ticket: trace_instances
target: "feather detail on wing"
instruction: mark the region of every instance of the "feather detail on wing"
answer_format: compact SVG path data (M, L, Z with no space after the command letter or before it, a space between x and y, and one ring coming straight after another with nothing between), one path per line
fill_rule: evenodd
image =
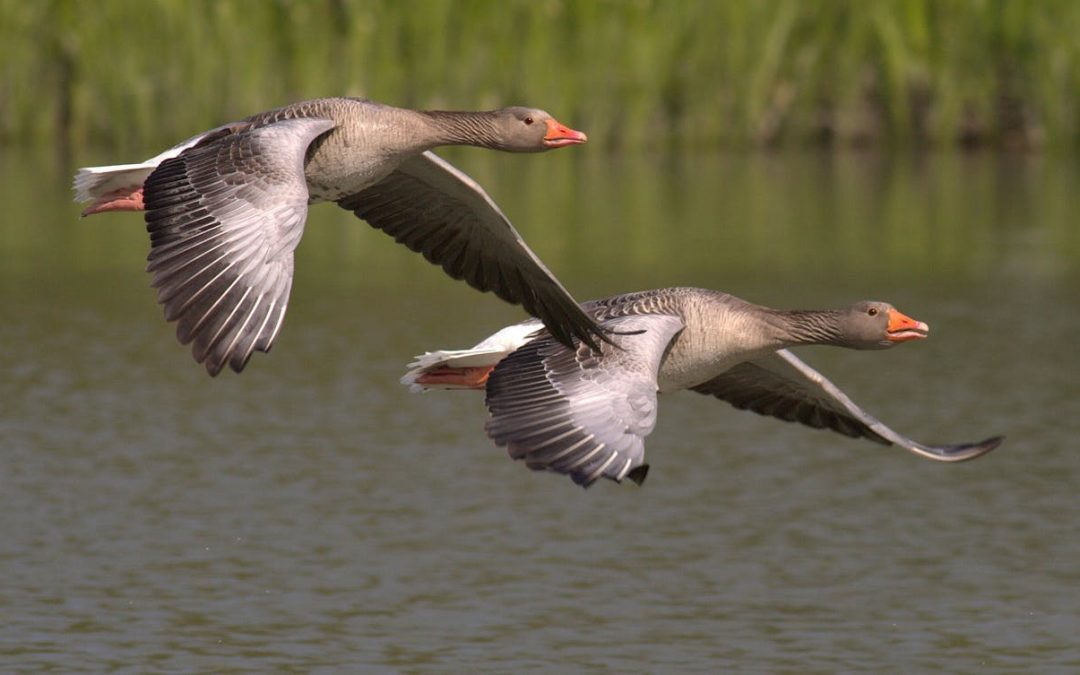
M604 322L604 327L618 333L641 333L613 335L616 345L604 345L600 354L582 345L572 351L550 337L537 338L501 361L488 379L486 404L491 414L485 430L497 445L506 446L512 459L524 459L528 468L568 474L578 484L587 487L603 476L619 482L626 476L639 482L645 477L644 438L654 429L657 410L657 370L671 340L684 327L681 318L669 315L624 316Z
M472 179L432 153L426 152L402 163L399 168L377 184L338 201L340 205L442 268L453 278L462 279L480 291L490 291L507 302L521 305L531 314L541 319L554 337L564 345L572 346L575 338L595 349L607 337L594 320L586 314L569 293L528 246L487 193Z
M713 396L729 403L736 408L819 429L825 428L852 437L864 437L879 443L888 444L885 440L828 395L825 391L786 367L786 363L774 354L760 359L738 364L713 379L691 388L696 392Z
M899 434L860 408L834 384L789 351L784 349L764 357L737 365L711 380L692 388L696 392L714 396L726 401L735 407L817 428L826 428L851 437L861 437L886 445L895 444L923 457L938 461L953 462L973 459L997 447L1003 439L997 436L980 442L954 445L925 445Z
M146 224L152 240L147 266L168 320L178 322L177 334L181 344L193 343L193 355L214 376L227 364L239 373L255 350L268 351L280 327L287 306L293 273L293 252L301 236L307 212L308 192L304 175L304 154L312 140L335 126L331 120L307 118L283 121L236 133L224 128L217 137L206 136L199 144L161 163L145 182Z

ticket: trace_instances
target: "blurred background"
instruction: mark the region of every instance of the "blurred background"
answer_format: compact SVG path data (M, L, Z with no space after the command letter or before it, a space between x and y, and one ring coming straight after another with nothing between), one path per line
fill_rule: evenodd
M962 0L703 2L533 0L529 1L347 0L188 3L157 0L114 0L97 6L66 0L31 3L4 0L0 47L4 76L0 91L0 136L6 141L69 145L104 144L124 152L138 152L285 102L331 94L362 96L410 107L472 109L534 99L587 128L605 150L833 146L975 146L1076 149L1080 9L1070 0Z
M0 658L20 669L169 671L315 669L677 672L780 671L1074 672L1080 669L1080 539L1076 535L1080 354L1074 345L1080 307L1080 111L1080 3L1069 0L691 1L72 1L0 2L0 510L0 613L5 619ZM298 252L290 311L271 355L257 354L242 375L205 376L163 319L144 269L148 240L139 214L112 213L81 220L69 186L76 167L139 161L202 130L299 99L344 94L424 109L488 109L516 103L541 107L590 136L588 145L537 155L510 155L463 147L438 151L483 184L538 254L580 300L664 285L704 285L775 307L834 307L864 298L885 299L931 326L931 339L879 354L812 348L800 354L891 427L924 442L975 440L1005 432L1006 445L976 462L953 466L747 414L688 392L662 398L659 425L646 444L652 470L644 488L603 484L584 492L562 477L529 473L484 436L482 396L455 392L411 396L396 382L412 354L468 346L523 315L519 309L473 291L331 204L313 208Z

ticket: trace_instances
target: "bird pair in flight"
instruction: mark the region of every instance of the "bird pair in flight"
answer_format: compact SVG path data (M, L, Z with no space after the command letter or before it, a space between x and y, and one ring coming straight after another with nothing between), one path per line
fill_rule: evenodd
M564 473L585 487L602 478L640 482L645 479L644 440L656 423L657 393L688 389L723 399L735 407L904 448L930 459L952 462L978 457L1000 444L1000 436L971 444L927 446L896 433L855 405L846 395L787 349L804 344L828 344L859 349L879 349L926 336L929 328L885 303L863 302L835 311L780 311L706 289L670 288L620 295L580 305L526 244L493 200L477 183L431 151L444 145L470 145L512 152L535 152L584 143L587 135L564 126L543 110L519 107L488 111L417 111L354 98L323 98L291 104L201 133L141 163L79 169L74 179L77 200L91 202L82 215L113 211L143 211L151 242L147 267L168 321L176 321L178 338L214 376L227 365L239 373L255 351L268 351L281 327L291 290L295 249L301 237L310 204L331 200L461 280L522 307L536 318L502 330L468 350L430 352L418 358L403 380L413 388L485 388L489 436L530 468Z

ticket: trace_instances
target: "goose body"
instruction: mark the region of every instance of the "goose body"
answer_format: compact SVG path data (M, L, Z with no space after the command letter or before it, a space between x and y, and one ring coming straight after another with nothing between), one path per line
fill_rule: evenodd
M241 372L254 350L269 351L283 319L292 282L293 252L301 238L309 204L333 201L443 268L451 276L521 306L540 319L557 339L570 346L576 338L594 346L608 339L522 239L495 203L477 183L430 151L442 145L472 145L511 152L536 152L585 142L586 135L563 126L542 110L518 107L482 112L416 111L353 98L325 98L291 104L201 133L141 163L79 169L74 180L77 201L92 201L84 215L110 211L143 211L152 241L147 265L168 320L176 322L179 341L193 344L193 355L214 376L226 365Z
M614 341L595 351L586 345L569 348L553 339L535 319L502 330L470 350L430 352L416 359L401 381L415 391L431 388L485 389L490 416L485 429L498 446L506 446L513 459L524 459L529 468L564 473L586 488L601 477L643 481L649 467L644 460L644 440L655 426L658 394L687 389L724 400L735 407L888 445L895 444L930 460L953 462L976 458L998 446L1002 437L960 445L925 445L897 433L861 409L837 387L787 349L798 345L823 344L859 349L883 349L928 335L928 327L885 303L864 301L840 310L792 311L769 309L720 292L694 288L668 288L616 296L584 304L584 308L608 331Z

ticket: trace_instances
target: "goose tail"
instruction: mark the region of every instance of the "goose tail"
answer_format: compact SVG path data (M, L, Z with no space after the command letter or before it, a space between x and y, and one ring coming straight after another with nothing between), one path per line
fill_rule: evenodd
M488 374L503 359L534 338L544 328L538 320L532 319L501 330L469 349L431 351L415 357L414 361L408 364L406 374L399 380L415 394L432 388L453 389L481 389L485 386Z

